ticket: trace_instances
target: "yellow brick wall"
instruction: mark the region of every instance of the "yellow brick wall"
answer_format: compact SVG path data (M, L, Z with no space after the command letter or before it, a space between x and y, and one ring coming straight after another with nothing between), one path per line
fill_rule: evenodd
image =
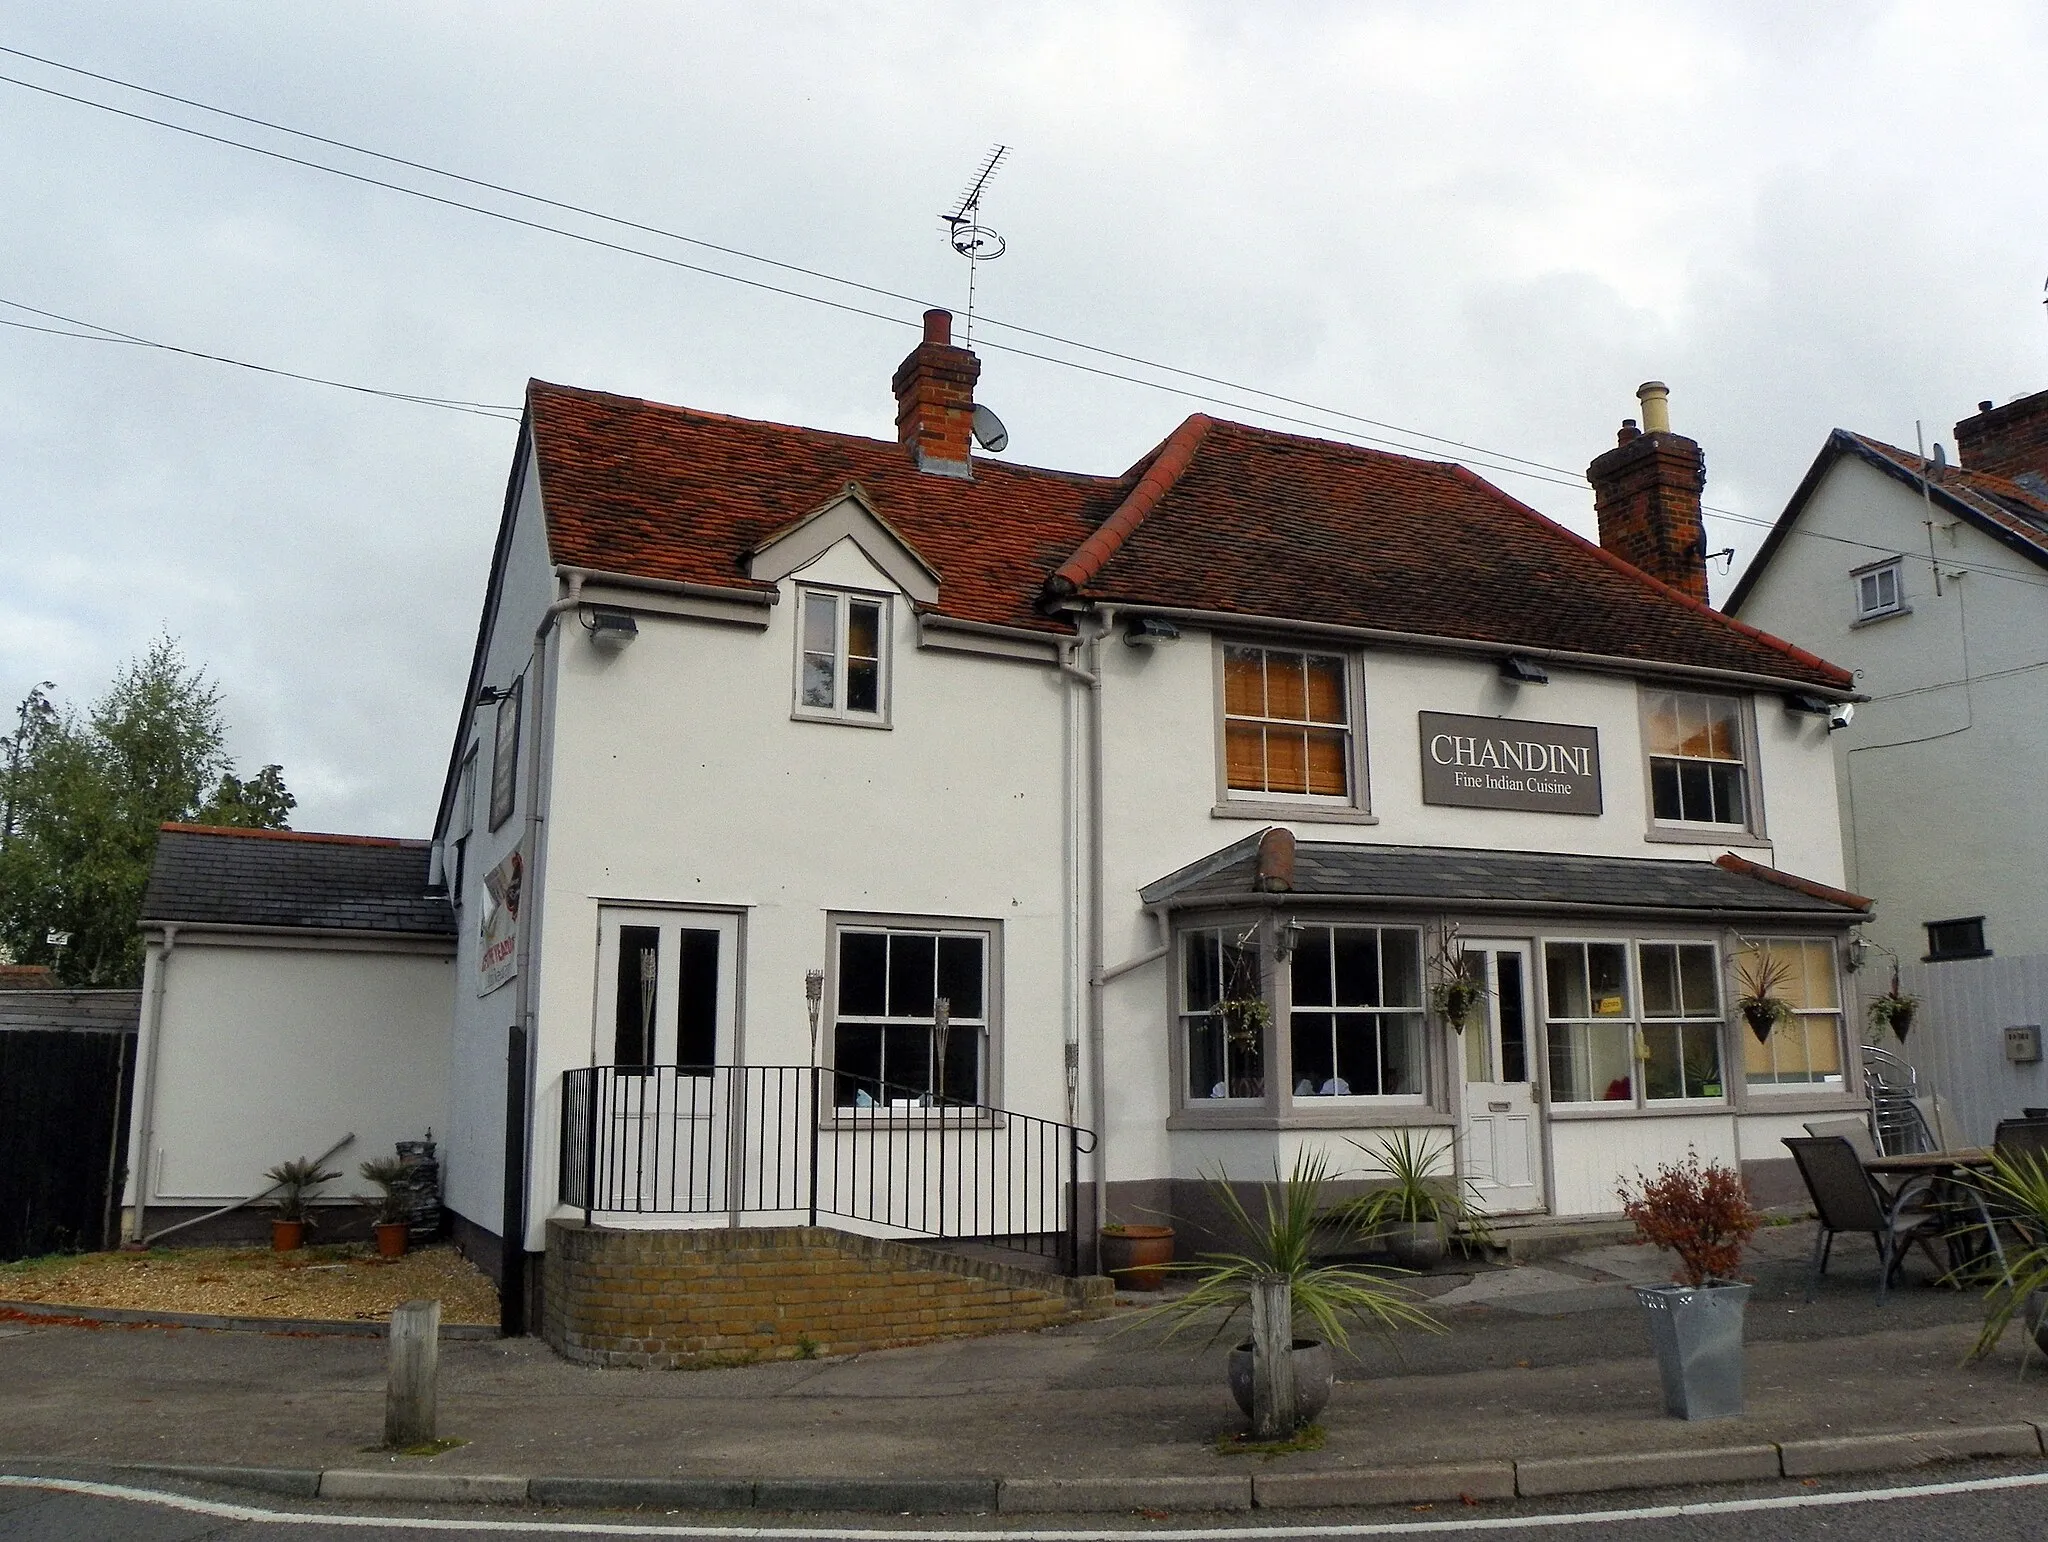
M571 1360L610 1365L670 1367L849 1353L961 1336L1036 1328L1102 1313L1114 1303L1108 1279L1071 1280L824 1228L715 1228L663 1231L611 1230L555 1221L548 1226L542 1332L551 1346Z

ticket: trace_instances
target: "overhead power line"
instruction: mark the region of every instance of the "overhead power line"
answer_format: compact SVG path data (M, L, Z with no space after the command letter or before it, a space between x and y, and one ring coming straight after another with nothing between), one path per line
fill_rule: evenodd
M0 326L78 340L146 348L227 365L264 374L397 401L515 422L519 421L521 409L514 405L485 403L377 388L303 373L164 343L0 297L0 305L64 324L63 328L44 326L0 316Z
M1584 491L1584 475L1550 463L1393 423L1028 326L983 316L981 324L1236 394L1229 398L984 338L981 347L1394 450L1418 453L1417 440L1466 452L1457 458L1478 469ZM926 308L931 302L909 294L465 174L190 98L0 44L2 54L230 120L406 169L887 300ZM531 230L892 325L917 325L908 318L749 277L269 148L2 74L0 82L173 132ZM366 388L273 370L289 377L460 410L512 411ZM1705 504L1704 514L1768 531L1777 521ZM1958 561L1948 566L2027 584L2048 584L2004 568ZM1789 533L1877 552L1890 548L1830 534L1796 529ZM1340 427L1327 419L1381 429L1398 440ZM1321 415L1313 418L1276 410L1267 401Z

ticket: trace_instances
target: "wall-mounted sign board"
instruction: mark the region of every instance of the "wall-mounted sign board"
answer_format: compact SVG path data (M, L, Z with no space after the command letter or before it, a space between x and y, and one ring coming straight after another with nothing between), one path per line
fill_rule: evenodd
M1418 713L1424 801L1430 804L1595 816L1603 812L1597 728L1585 726L1426 712Z

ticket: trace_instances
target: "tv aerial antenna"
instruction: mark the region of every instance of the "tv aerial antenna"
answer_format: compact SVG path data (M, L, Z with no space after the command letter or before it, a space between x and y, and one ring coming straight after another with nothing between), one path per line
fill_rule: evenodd
M948 229L948 239L954 250L969 260L969 285L963 346L971 346L974 312L976 275L979 262L995 260L1006 252L1006 242L998 233L980 222L980 206L985 189L1009 154L1008 145L997 144L984 157L952 212L941 216Z

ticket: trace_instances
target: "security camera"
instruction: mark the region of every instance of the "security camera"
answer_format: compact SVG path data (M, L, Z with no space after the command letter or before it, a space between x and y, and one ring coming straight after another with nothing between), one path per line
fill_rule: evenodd
M1850 726L1856 709L1853 703L1843 702L1832 705L1828 714L1828 727L1830 732Z

